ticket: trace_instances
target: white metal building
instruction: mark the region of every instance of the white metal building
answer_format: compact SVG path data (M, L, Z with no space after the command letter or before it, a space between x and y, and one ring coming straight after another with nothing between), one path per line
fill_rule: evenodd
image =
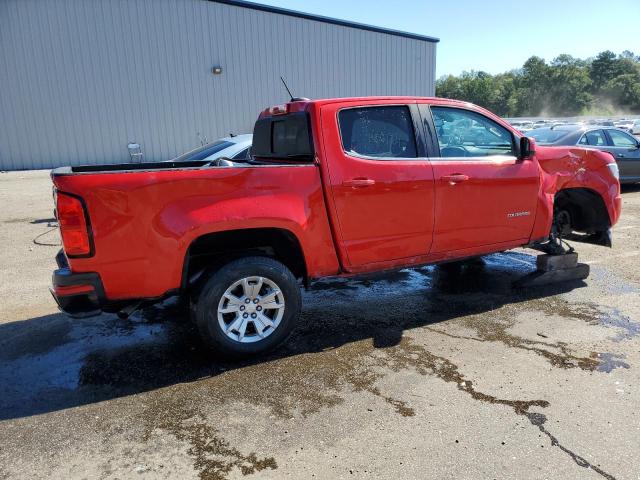
M145 161L166 160L199 145L203 137L211 141L226 134L251 132L257 114L265 107L288 100L279 75L284 76L295 95L316 98L363 95L433 95L435 90L435 58L438 39L234 0L132 0L122 1L76 0L1 0L0 5L0 170L48 168L64 165L129 161L128 142L141 143Z

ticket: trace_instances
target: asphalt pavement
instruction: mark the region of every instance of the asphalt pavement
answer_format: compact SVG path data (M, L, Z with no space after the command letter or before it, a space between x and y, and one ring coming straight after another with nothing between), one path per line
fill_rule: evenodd
M206 352L180 304L172 301L138 312L128 321L109 315L74 321L58 313L48 290L59 240L52 214L51 186L47 172L0 172L0 478L128 479L197 478L208 480L285 478L514 479L640 479L640 187L625 188L622 219L615 229L613 249L576 244L581 261L590 264L591 276L585 281L516 290L511 282L534 270L535 252L523 249L489 256L482 262L459 268L426 267L359 279L328 279L304 294L302 321L287 345L266 358L238 363L215 361Z

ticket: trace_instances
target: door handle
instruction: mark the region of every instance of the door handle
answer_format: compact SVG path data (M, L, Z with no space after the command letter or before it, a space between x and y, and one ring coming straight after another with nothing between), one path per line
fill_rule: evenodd
M458 183L469 180L469 176L464 174L452 174L450 175L446 175L442 177L443 180L448 181L451 185Z
M375 180L366 178L355 178L353 179L344 181L343 186L358 188L371 186L375 184Z

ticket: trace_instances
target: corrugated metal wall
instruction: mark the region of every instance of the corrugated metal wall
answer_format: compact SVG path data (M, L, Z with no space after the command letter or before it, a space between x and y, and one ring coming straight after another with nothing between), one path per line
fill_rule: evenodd
M0 169L30 169L91 163L128 162L127 142L141 143L146 160L166 160L198 145L197 131L211 140L229 133L251 133L257 113L265 107L288 99L278 77L284 75L295 95L316 98L342 96L388 94L434 95L435 43L201 0L1 0L0 5ZM224 68L221 76L210 73L214 64Z

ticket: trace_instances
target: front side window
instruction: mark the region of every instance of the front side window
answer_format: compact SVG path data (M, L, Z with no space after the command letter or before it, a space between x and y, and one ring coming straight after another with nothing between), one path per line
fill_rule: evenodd
M606 141L603 130L596 130L594 131L586 132L581 138L579 142L580 145L595 146L606 146Z
M611 139L613 143L613 146L618 147L634 147L638 144L632 136L620 131L616 130L609 130L608 132Z
M407 106L381 106L377 107L365 107L341 110L338 115L339 125L343 148L346 153L352 155L379 158L416 158L417 154L415 134L410 111Z
M481 157L499 155L516 156L513 136L510 131L492 120L478 113L461 109L446 107L431 107L441 157Z

